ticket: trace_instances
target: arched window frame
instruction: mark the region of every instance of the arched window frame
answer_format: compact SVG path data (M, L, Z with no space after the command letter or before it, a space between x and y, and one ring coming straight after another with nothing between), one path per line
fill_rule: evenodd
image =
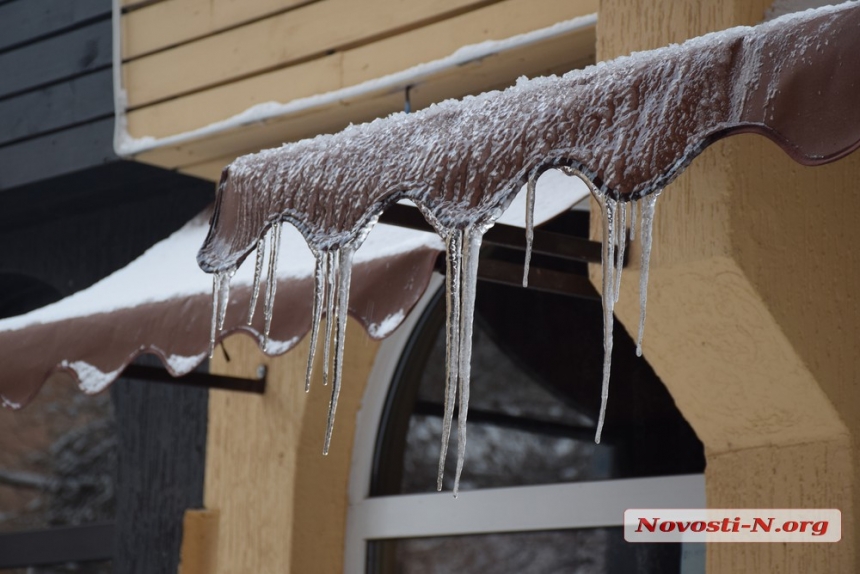
M388 539L623 526L623 512L629 508L705 508L705 475L699 474L578 482L461 491L457 499L449 492L369 497L374 455L384 406L400 360L413 334L444 280L435 274L424 295L398 330L380 345L357 416L348 493L349 500L345 541L344 574L365 574L367 567L367 542Z

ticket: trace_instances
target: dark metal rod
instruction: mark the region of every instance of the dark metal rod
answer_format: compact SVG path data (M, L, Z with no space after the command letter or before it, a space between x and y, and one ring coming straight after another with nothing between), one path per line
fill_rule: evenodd
M543 268L532 264L530 268L528 289L544 292L576 297L600 302L601 297L586 276L562 272ZM517 264L482 256L479 263L478 272L478 280L518 287L522 288L522 280L523 268L521 264ZM440 253L435 265L436 271L444 275L445 271L445 253Z
M60 527L42 530L17 532L0 534L0 568L17 568L69 563L111 560L114 556L115 540L115 526L112 522L69 527Z
M564 259L596 263L600 263L602 250L600 243L579 237L539 229L535 229L533 244L533 253L554 256ZM434 231L417 209L407 205L396 204L387 208L380 218L379 222L424 231ZM509 248L524 251L526 247L525 230L507 225L497 224L484 234L483 244Z
M217 389L260 394L264 394L266 386L266 376L259 379L249 379L196 372L192 372L177 378L172 377L165 369L132 364L127 367L122 374L122 378L142 381L170 383L203 388Z

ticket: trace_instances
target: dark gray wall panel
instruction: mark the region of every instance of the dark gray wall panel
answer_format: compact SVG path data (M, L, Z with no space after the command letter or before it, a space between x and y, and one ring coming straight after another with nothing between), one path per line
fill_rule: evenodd
M57 34L65 30L98 18L108 18L112 9L110 0L16 0L12 2L0 5L0 52L10 47L30 42L46 35Z
M111 23L109 19L91 25L73 30L67 34L51 37L45 40L0 54L0 97L9 96L90 72L109 67L112 61Z
M9 142L33 138L43 134L86 122L109 117L114 113L112 75L110 68L10 98L0 100L0 146Z
M213 183L144 164L128 161L115 161L108 164L69 174L0 193L0 244L8 248L0 251L0 273L15 274L38 280L65 296L88 286L129 263L152 245L179 228L214 200L215 187Z
M116 159L113 149L113 117L77 127L0 148L0 191L94 166Z
M122 378L110 388L115 407L119 442L117 472L117 547L113 562L114 572L125 574L175 574L178 568L184 510L202 507L208 410L208 390L132 380ZM156 358L147 357L137 360L155 366L161 366Z

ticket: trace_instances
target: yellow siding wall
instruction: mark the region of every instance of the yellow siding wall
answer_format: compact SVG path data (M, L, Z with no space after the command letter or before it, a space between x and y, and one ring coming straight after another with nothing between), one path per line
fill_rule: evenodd
M282 103L351 86L453 54L461 46L512 37L597 11L597 0L223 0L165 0L150 2L126 0L122 22L123 81L128 97L128 128L131 136L160 138L197 129L240 113L254 105L273 101ZM141 154L137 159L215 179L223 165L240 154L319 133L337 131L352 122L362 122L403 109L402 92L369 95L365 101L341 103L312 115L239 128L226 136ZM518 77L569 70L594 61L594 28L524 49L503 58L488 58L433 79L413 92L414 107L420 108L435 101L508 85Z

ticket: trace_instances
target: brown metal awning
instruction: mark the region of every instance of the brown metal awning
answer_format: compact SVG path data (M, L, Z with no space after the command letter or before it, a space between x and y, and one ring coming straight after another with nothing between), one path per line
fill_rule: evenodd
M158 356L173 377L188 374L209 355L210 310L212 305L211 280L193 264L195 254L206 233L210 211L189 222L183 229L156 245L130 265L89 288L56 303L30 313L0 321L0 346L4 354L3 372L0 376L0 396L5 407L21 407L29 401L48 378L71 377L87 392L98 392L114 381L136 357L147 352ZM434 235L384 225L382 232L371 238L365 255L358 254L353 274L354 284L348 310L365 328L371 337L382 338L394 330L425 291L441 247ZM267 354L282 354L295 346L310 328L311 256L298 234L286 230L280 241L284 261L279 267L277 317L273 320ZM247 325L251 271L236 274L221 338L239 331L262 342L263 318L259 311L251 324ZM136 366L135 376L145 380L153 374ZM389 281L391 275L412 277L409 283Z

